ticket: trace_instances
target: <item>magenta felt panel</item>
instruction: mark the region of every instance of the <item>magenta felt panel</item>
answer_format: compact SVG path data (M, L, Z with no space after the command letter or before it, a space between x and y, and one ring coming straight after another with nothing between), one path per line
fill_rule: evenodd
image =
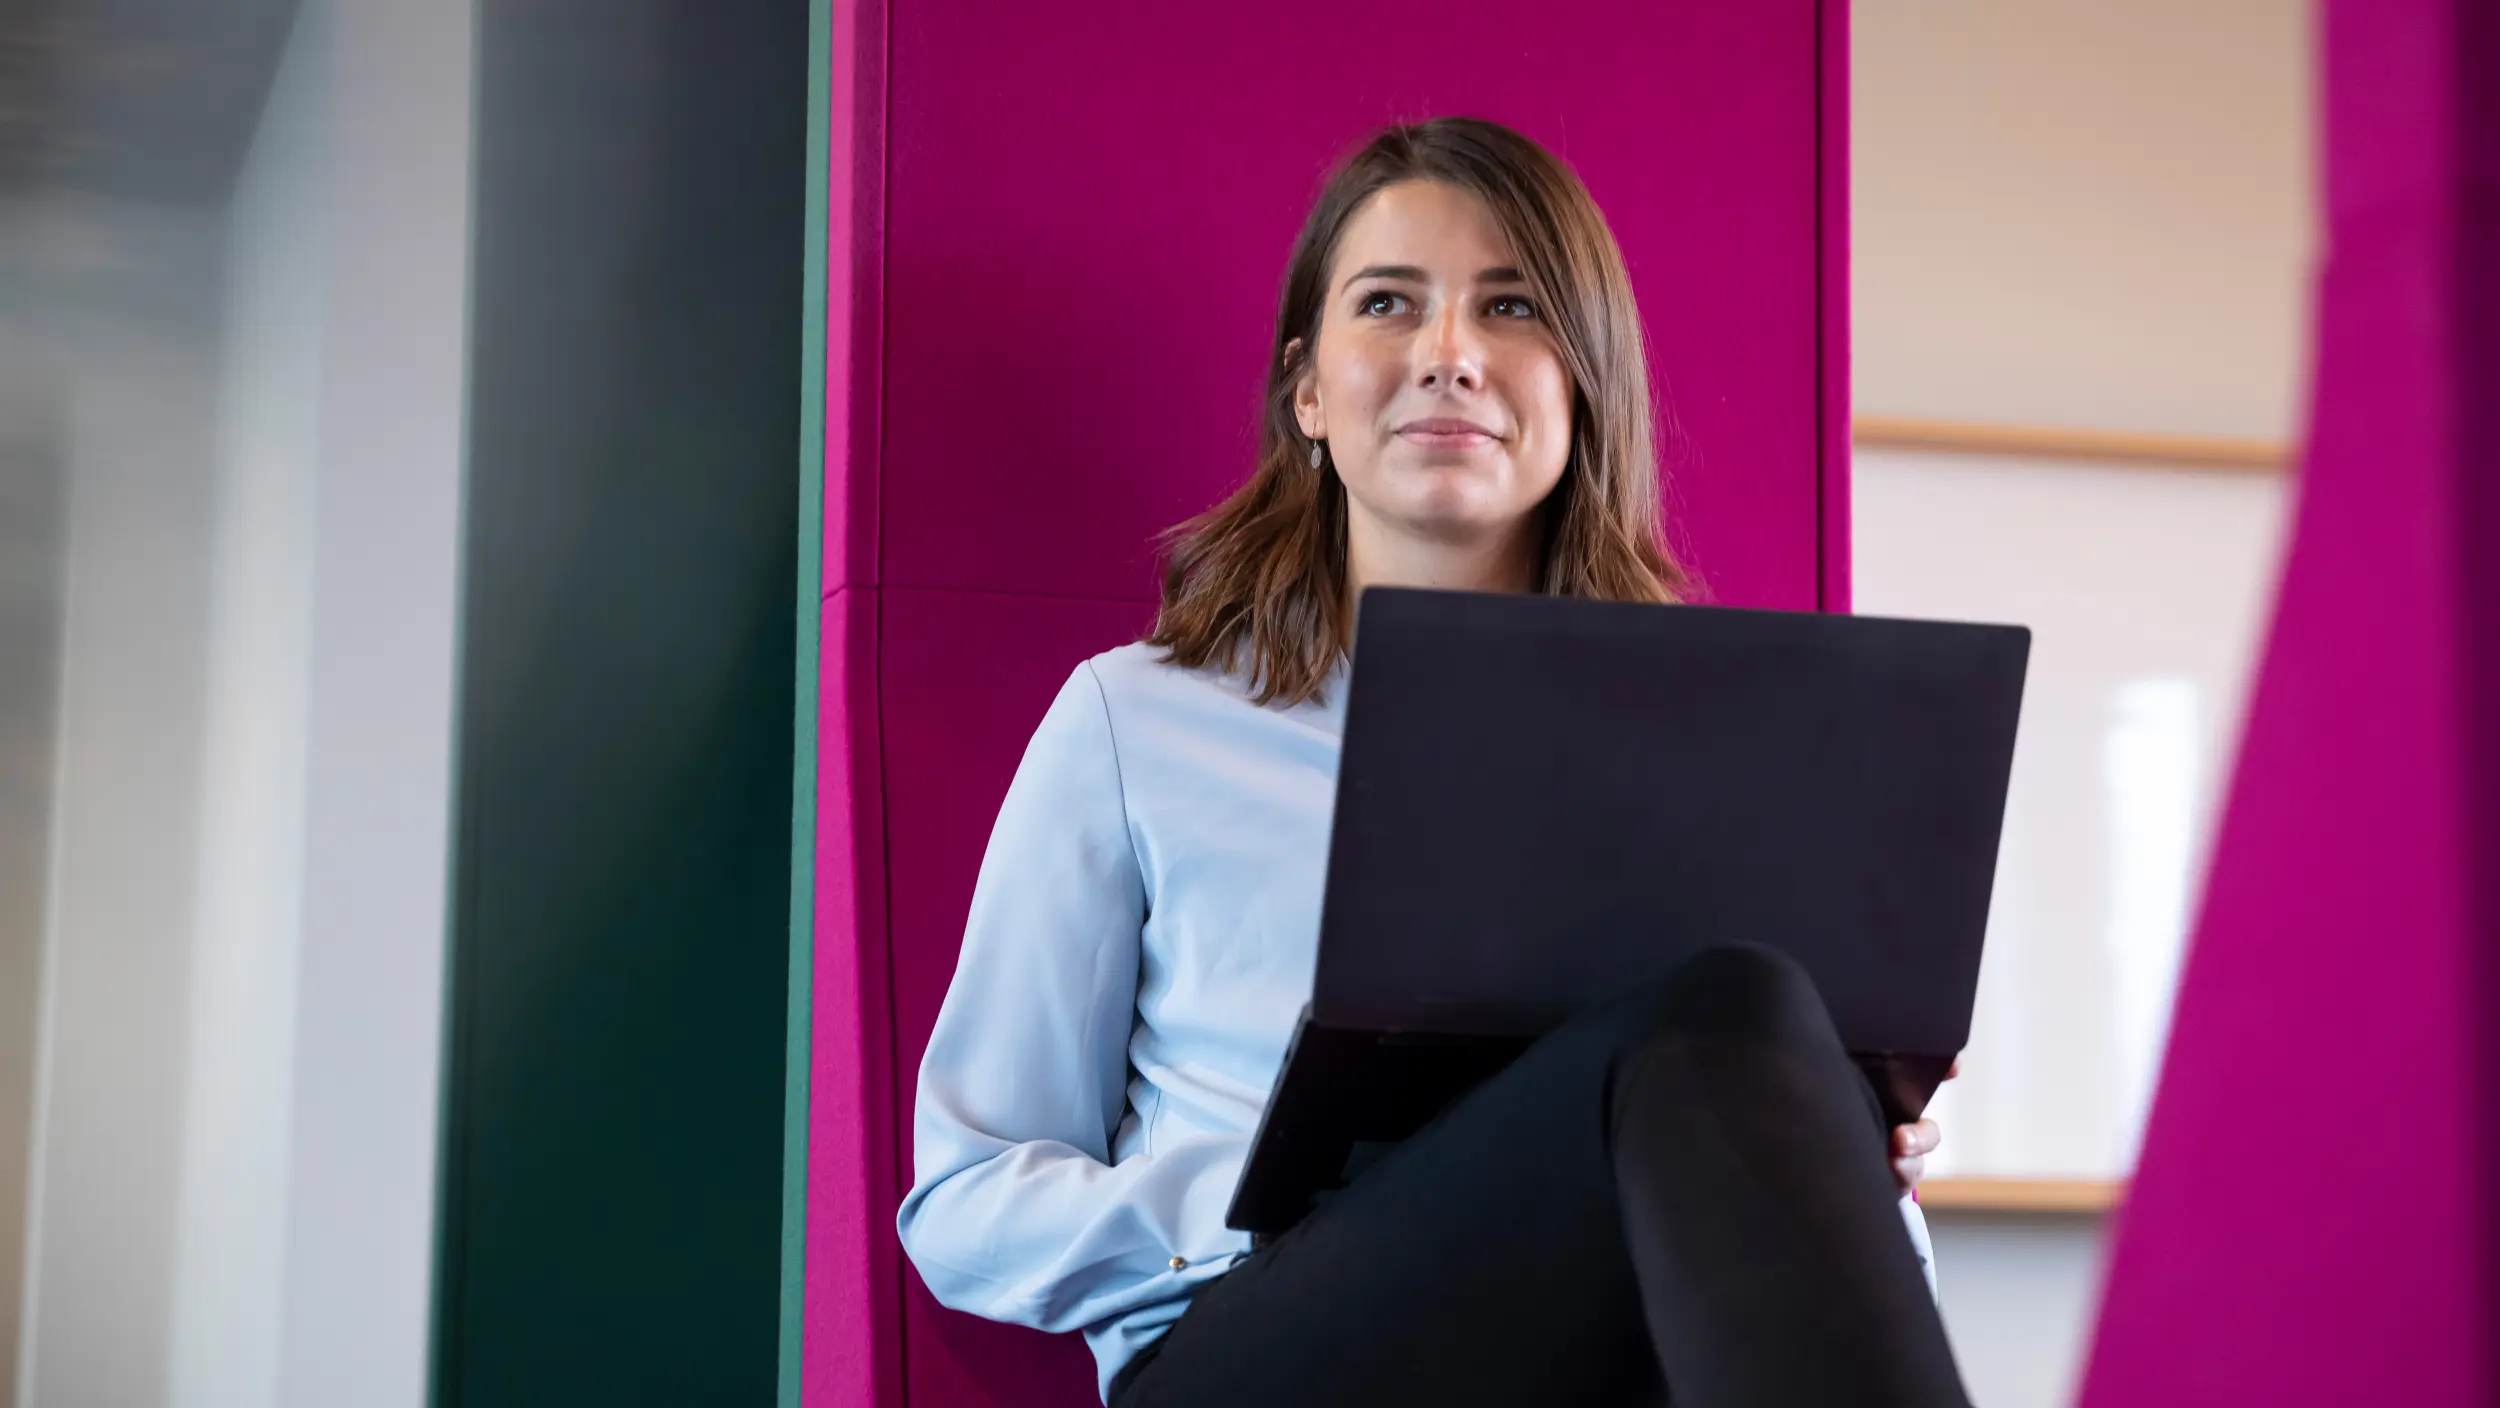
M1094 1408L1098 1403L1095 1364L1081 1335L1050 1336L945 1310L935 1302L915 1273L908 1270L904 1323L911 1346L909 1403L916 1408Z
M2121 1221L2084 1401L2091 1406L2239 1403L2475 1405L2497 1402L2491 1225L2493 962L2500 953L2500 893L2488 877L2500 847L2500 688L2500 416L2489 392L2500 366L2496 186L2471 174L2500 142L2500 52L2485 0L2332 0L2323 7L2328 258L2319 286L2315 396L2294 536L2137 1178Z
M1848 285L1849 133L1849 8L1845 2L1821 6L1820 50L1819 169L1820 387L1820 580L1817 606L1824 611L1848 612L1851 602L1851 531L1850 330Z
M1088 656L1134 639L1152 614L1139 604L887 588L881 620L885 778L895 1050L894 1107L908 1115L919 1058L952 975L970 894L997 808L1035 725L1073 669ZM1041 1405L1092 1401L1090 1358L1074 1336L1055 1340L941 1311L913 1279L908 1300L906 1351L914 1405ZM908 1148L897 1147L898 1173L907 1182Z
M1803 608L1846 604L1845 5L1786 0L1737 5L1558 0L1535 11L1532 36L1516 7L1464 0L1424 25L1389 0L1220 7L1123 0L1101 8L1011 6L992 0L865 0L835 7L828 266L825 685L805 1387L809 1408L909 1400L917 1408L1092 1401L1083 1348L938 1311L900 1263L891 1239L917 1058L952 971L969 890L997 803L1035 720L1079 658L1127 639L1147 622L1153 534L1218 499L1243 477L1277 281L1292 233L1326 165L1379 122L1453 111L1509 120L1554 145L1585 174L1626 244L1670 403L1670 529L1721 601Z
M1449 112L1497 117L1549 142L1582 170L1624 243L1681 432L1669 505L1676 532L1724 601L1809 608L1817 603L1822 397L1818 156L1821 23L1814 0L1624 4L1616 0L1554 0L1528 11L1494 0L1457 0L1420 15L1400 0L1285 0L1259 6L1129 0L1084 6L893 0L888 10L881 583L1142 599L1151 594L1150 537L1219 498L1245 476L1276 291L1291 238L1326 165L1381 122Z
M819 661L819 714L806 1263L804 1393L809 1406L895 1402L901 1378L901 1330L896 1298L901 1264L890 1221L900 1195L894 1159L895 1113L885 920L882 818L875 679L877 606L874 593L845 589L823 601Z
M845 0L831 6L828 80L831 123L824 258L826 274L824 365L825 458L820 578L828 595L846 585L874 585L877 541L883 301L885 129L885 7L881 0Z

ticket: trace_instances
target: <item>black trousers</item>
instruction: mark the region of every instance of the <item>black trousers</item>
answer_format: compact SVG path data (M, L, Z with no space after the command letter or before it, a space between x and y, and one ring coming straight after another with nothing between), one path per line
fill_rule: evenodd
M1362 1405L1676 1404L1680 1408L1968 1404L1896 1200L1884 1120L1872 1089L1845 1053L1811 981L1788 959L1756 947L1725 947L1699 955L1669 976L1559 1029L1370 1168L1296 1227L1202 1290L1187 1312L1114 1381L1112 1408Z

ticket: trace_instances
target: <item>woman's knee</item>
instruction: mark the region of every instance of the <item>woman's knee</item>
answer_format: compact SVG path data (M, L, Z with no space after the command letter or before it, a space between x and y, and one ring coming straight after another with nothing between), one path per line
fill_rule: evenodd
M1778 1046L1833 1039L1831 1021L1811 977L1791 956L1759 944L1734 943L1711 946L1691 956L1640 993L1641 1020L1634 1024L1638 1038L1673 1036L1734 1040Z

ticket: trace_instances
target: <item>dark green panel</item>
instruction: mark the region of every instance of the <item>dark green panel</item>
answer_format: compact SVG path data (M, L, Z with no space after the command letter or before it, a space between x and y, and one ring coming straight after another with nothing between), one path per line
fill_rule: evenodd
M753 0L486 0L479 6L467 511L450 1035L434 1399L445 1406L772 1403L778 1366L792 873L793 645L800 627L799 537L810 7Z

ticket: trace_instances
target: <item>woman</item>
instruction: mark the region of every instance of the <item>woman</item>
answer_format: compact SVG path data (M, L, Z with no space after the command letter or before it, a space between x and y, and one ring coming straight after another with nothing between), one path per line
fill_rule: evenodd
M970 909L963 953L922 1067L915 1128L917 1180L898 1217L902 1242L940 1301L995 1319L1088 1335L1109 1404L1610 1403L1962 1403L1922 1268L1923 1225L1902 1197L1938 1137L1928 1122L1887 1132L1807 979L1762 948L1718 949L1548 1037L1276 1241L1254 1252L1223 1216L1311 977L1355 596L1374 583L1672 602L1688 580L1663 545L1641 327L1618 248L1577 177L1529 139L1484 121L1444 120L1386 130L1332 176L1298 238L1283 289L1256 474L1244 490L1176 535L1153 634L1078 667L1040 724L1002 807Z

